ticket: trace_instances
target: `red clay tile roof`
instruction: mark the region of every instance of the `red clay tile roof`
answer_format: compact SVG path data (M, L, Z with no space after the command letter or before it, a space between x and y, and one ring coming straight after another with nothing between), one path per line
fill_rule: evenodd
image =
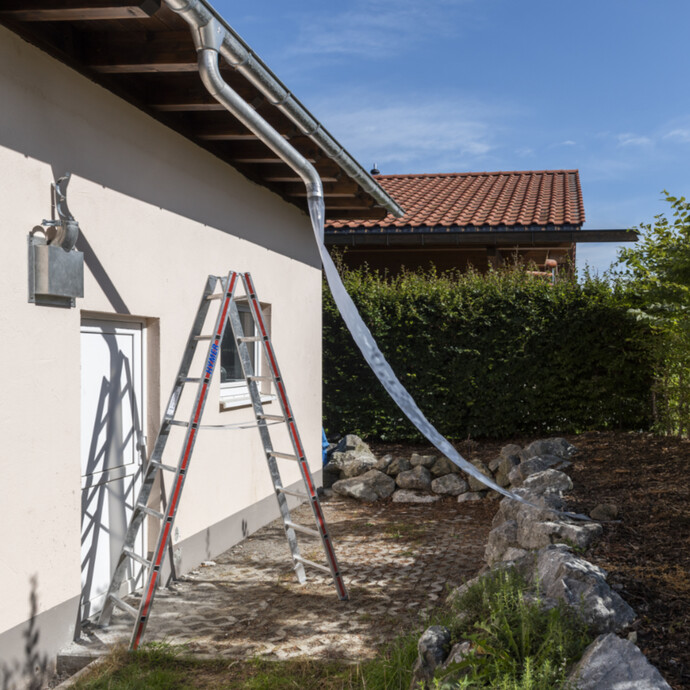
M382 220L330 220L325 224L330 231L364 230L368 228L469 227L581 226L585 218L578 170L557 170L553 171L535 171L394 175L377 175L376 180L406 212L402 218L396 218L389 214Z

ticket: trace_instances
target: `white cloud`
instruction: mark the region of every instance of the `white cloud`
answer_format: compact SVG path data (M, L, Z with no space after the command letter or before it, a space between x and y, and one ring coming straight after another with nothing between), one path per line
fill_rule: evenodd
M646 136L633 134L634 133L622 133L617 135L618 145L622 147L631 146L647 146L652 143L652 139Z
M376 162L382 173L409 172L450 172L477 169L499 145L497 139L503 129L501 123L496 121L496 109L480 103L467 104L460 98L431 98L423 96L408 96L405 103L394 102L381 106L376 105L352 107L351 103L366 103L372 101L361 95L355 98L350 92L347 104L330 100L314 108L320 119L347 150L366 167ZM504 108L501 114L508 118L512 117Z
M422 2L415 0L355 0L351 9L320 15L305 15L302 19L297 41L289 50L293 53L327 55L359 55L369 57L385 57L409 50L411 46L432 35L452 36L456 34L461 22L456 21L456 10L473 0L429 0Z
M690 128L678 128L671 131L664 135L663 139L670 139L684 143L690 143Z

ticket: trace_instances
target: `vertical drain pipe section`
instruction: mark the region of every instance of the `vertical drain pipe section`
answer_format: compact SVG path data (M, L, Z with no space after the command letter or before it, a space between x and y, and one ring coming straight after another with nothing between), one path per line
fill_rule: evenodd
M487 487L522 503L532 505L521 497L496 484L461 456L444 436L440 434L424 415L385 359L343 285L336 268L323 243L325 211L322 181L314 166L252 108L223 80L219 67L219 58L221 53L226 57L227 42L237 41L236 37L230 37L218 17L200 0L165 0L166 4L185 19L190 26L198 53L199 69L202 80L209 93L301 177L306 187L310 215L329 286L341 314L354 339L372 370L391 397L420 432L441 452L465 472L474 477ZM313 132L307 132L337 162L348 160L343 166L366 189L376 186L371 195L390 206L390 200L372 179L317 124ZM255 72L250 80L266 92L266 84L261 84ZM590 520L585 516L564 512L569 517ZM255 59L245 48L248 58ZM290 118L305 129L294 117Z

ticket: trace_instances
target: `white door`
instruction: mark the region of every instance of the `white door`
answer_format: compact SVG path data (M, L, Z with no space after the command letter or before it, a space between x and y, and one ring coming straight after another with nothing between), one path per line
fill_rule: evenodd
M81 545L82 585L82 619L94 616L102 607L107 589L123 543L129 518L141 484L142 470L140 445L143 441L144 383L142 329L141 324L106 321L84 320L81 331L81 491L82 515ZM142 585L141 566L130 559L131 566L126 579L128 592ZM135 551L144 556L144 529L135 546Z

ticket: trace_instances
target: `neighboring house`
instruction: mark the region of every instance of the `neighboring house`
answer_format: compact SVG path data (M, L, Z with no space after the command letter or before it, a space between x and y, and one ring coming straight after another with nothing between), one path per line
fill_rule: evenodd
M354 267L366 263L373 269L397 272L404 266L409 269L428 268L432 263L440 270L472 266L481 271L515 260L547 270L556 265L569 267L574 263L576 244L582 242L633 241L636 235L622 230L582 230L585 215L578 171L574 170L396 175L376 175L377 182L406 210L402 218L390 214L382 220L344 218L328 221L326 229L326 243L329 248L342 250L345 264Z
M307 214L304 186L297 175L205 92L196 70L196 53L189 28L182 19L155 0L16 1L0 5L0 182L5 260L1 274L3 390L0 405L1 460L0 505L3 564L0 573L0 677L11 685L27 662L52 657L71 639L80 616L98 612L141 474L140 433L151 449L208 274L226 275L229 270L251 271L270 324L273 340L310 462L317 477L321 463L321 265ZM174 550L181 573L216 555L279 515L257 429L200 433L174 530ZM250 52L244 67L223 70L238 92L316 165L325 180L327 215L381 218L396 204ZM51 216L51 183L66 173L73 174L67 190L68 207L81 227L76 248L84 254L83 298L29 301L28 235ZM206 411L205 423L228 424L253 418L230 341L226 346ZM297 465L283 471L285 485L299 482ZM151 548L156 527L151 525L148 542L137 545L143 555ZM39 637L29 645L36 659L28 660L25 646L35 632ZM238 37L238 50L248 50Z

